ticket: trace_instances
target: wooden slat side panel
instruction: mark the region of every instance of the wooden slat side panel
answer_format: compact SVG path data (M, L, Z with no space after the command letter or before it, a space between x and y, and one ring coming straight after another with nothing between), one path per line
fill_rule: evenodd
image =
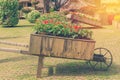
M69 39L65 39L64 45L64 49L62 55L64 57L71 57L71 56L73 52L72 47L73 47L72 44L73 41Z
M30 41L30 50L29 48L30 53L35 54L41 54L45 56L58 57L71 58L76 59L80 59L91 60L93 57L93 53L95 45L95 42L88 40L89 41L71 39L67 38L52 37L50 36L51 37L47 36L37 35L32 35Z
M42 37L42 43L41 44L42 50L40 54L44 55L48 55L49 53L47 49L48 47L48 37Z
M64 50L64 39L55 38L53 43L52 46L51 56L57 56L62 57L62 54Z
M85 44L86 42L75 41L74 39L73 44L73 51L72 55L73 53L73 58L76 58L81 59L83 57L84 49L86 49ZM83 44L84 42L84 46ZM81 57L81 55L82 55L82 56Z
M75 56L74 54L74 58L80 59L84 59L87 60L91 59L93 55L91 54L93 54L94 46L95 43L86 42L74 41L78 44L75 45L77 46Z
M93 59L94 51L95 43L88 43L88 46L90 47L87 48L86 55L85 59L88 60L92 60Z
M40 54L41 48L41 42L42 38L40 36L36 36L32 35L30 39L30 46L29 50L31 54Z
M77 41L79 40L75 41L77 40L67 40L66 43L66 47L64 47L65 50L63 54L64 57L69 58L83 59L84 59L88 60L92 58L93 54L94 46L95 43L86 42L82 41Z
M54 38L53 37L43 36L42 37L42 44L41 42L42 46L42 49L41 54L43 55L50 56L50 52L51 53L54 41Z

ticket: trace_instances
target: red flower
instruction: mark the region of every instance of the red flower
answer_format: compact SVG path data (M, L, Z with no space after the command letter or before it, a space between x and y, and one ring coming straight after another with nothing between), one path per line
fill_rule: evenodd
M48 24L49 22L50 21L47 20L43 21L43 24Z
M74 26L74 30L75 29L77 30L81 28L81 26Z
M44 20L42 23L44 24L53 23L53 20L51 19L49 20Z

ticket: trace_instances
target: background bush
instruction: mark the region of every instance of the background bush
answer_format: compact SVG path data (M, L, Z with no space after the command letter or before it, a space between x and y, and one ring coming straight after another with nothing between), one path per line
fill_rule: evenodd
M34 10L29 13L28 14L27 18L30 23L35 23L36 19L38 19L40 16L40 12L36 10Z
M5 27L12 27L18 24L19 19L18 12L18 6L19 8L18 0L0 0L0 16L1 24Z

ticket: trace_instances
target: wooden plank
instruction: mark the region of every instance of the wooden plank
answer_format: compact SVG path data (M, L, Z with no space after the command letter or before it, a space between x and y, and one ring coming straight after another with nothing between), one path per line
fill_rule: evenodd
M43 65L43 61L44 57L43 56L39 56L38 63L37 74L37 78L41 78L42 71Z
M95 46L93 45L95 45L95 41L91 40L76 39L72 39L68 38L59 37L44 35L39 35L41 34L37 35L35 34L34 36L34 33L31 37L30 48L30 53L34 55L38 54L38 55L53 57L59 57L63 58L64 56L64 58L77 59L87 60L92 59L93 55L93 51Z
M41 48L42 44L41 46L42 37L34 35L31 35L30 38L30 43L29 52L32 54L40 54L41 50Z
M66 58L79 59L83 59L88 60L92 58L93 54L93 52L91 52L95 49L94 48L95 43L91 42L82 41L74 40L69 40L69 39L65 42L67 43L65 47L63 48L65 49L63 53L63 56Z
M17 49L7 48L0 48L0 51L11 52L17 53L21 53L21 50Z
M31 55L29 51L25 50L21 50L20 54L21 53L22 54Z
M15 53L19 53L24 54L31 55L29 51L25 50L16 49L10 48L0 48L0 51L11 52Z
M89 19L85 17L82 17L78 15L74 15L73 18L73 20L76 20L85 24L86 24L97 27L101 27L103 25L99 22L101 21L96 21Z
M3 44L15 46L25 47L28 48L30 46L25 44L19 43L10 42L4 41L0 41L0 44Z
M64 48L63 54L62 52L63 57L71 57L72 52L73 54L72 46L73 48L72 44L73 46L73 40L65 39Z
M50 55L50 49L49 51L50 46L49 48L50 42L50 41L49 37L45 36L43 36L42 39L41 46L42 44L41 49L42 47L41 54L44 55Z
M85 58L83 59L87 60L91 60L93 57L95 44L89 43L87 43L87 47L84 54Z
M64 39L56 38L55 38L53 43L52 50L51 52L52 56L61 56L62 58L62 54L64 49Z
M87 42L79 41L73 40L73 46L72 50L73 50L72 54L73 58L84 59L85 58L84 55L86 48Z

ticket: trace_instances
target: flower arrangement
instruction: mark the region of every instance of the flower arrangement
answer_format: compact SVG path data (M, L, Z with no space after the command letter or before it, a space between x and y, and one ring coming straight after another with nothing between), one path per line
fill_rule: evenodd
M89 31L85 29L82 29L82 26L81 26L74 24L70 24L72 23L68 20L66 18L62 13L57 12L53 12L48 14L43 14L38 20L37 18L36 25L34 27L34 31L35 29L36 33L40 34L38 33L43 33L47 35L57 36L70 38L79 39L91 39L92 35L92 31Z

